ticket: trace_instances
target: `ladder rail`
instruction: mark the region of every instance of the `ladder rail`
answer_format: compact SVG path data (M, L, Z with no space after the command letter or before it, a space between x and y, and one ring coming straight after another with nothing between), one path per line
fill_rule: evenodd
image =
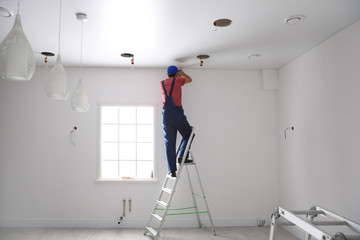
M152 213L153 214L156 214L156 211L158 203L156 202L153 210L148 221L148 222L146 226L149 227L150 227L153 217ZM163 188L165 188L169 179L167 178L169 177L166 177L163 183L162 189ZM157 199L161 199L163 195L163 191L161 189ZM164 216L162 216L162 219L164 219ZM159 232L158 230L157 233ZM152 231L151 233L153 234ZM156 237L155 235L154 237Z
M350 220L346 218L328 210L318 206L315 206L316 210L324 212L324 215L333 220L338 221L342 221L347 223L347 227L356 233L360 235L360 224Z
M166 205L163 213L161 217L161 220L158 227L155 235L153 231L149 231L150 226L154 216L153 214L156 214L158 204L159 206L160 204L159 203L163 193L162 189L166 187L167 182L169 181L169 177L166 177L162 188L160 191L159 197L155 204L155 206L153 210L146 228L148 232L149 232L154 236L154 240L155 240L160 236L160 232L162 228L165 221L166 216L169 210L171 201L175 192L176 191L171 191L169 198ZM175 189L177 184L178 178L176 178L173 189Z
M196 200L194 194L194 192L190 177L190 175L187 165L186 167L187 175L190 188L192 195L191 193L195 207L196 212L199 212L198 209ZM197 215L197 218L198 222L200 228L201 226L201 225L199 213L195 214Z
M204 200L207 212L208 212L209 219L211 224L211 227L214 233L216 234L212 218L209 208L205 194L205 193L200 177L199 172L195 163L194 165L196 172L196 174L198 178L199 183L202 195L204 196Z
M177 173L180 177L184 164L185 160L190 148L191 142L194 136L194 127L192 127L192 130L188 141L183 155L182 161L180 165L180 167ZM177 156L180 152L181 143L178 148L177 154ZM183 141L182 139L181 144Z

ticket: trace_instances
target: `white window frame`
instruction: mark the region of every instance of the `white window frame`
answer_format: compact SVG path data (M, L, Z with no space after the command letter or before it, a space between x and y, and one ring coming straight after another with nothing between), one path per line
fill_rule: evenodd
M158 182L157 171L157 166L156 161L157 153L156 148L157 150L157 128L156 120L158 117L157 113L158 108L156 104L137 104L115 103L97 103L97 119L98 117L97 124L97 159L96 178L95 182L133 182L156 183ZM101 160L102 162L101 155L101 129L102 125L101 118L101 107L105 107L109 106L120 107L154 107L153 122L154 131L153 140L154 147L153 156L153 178L137 178L133 179L115 178L101 178L101 166L102 168Z

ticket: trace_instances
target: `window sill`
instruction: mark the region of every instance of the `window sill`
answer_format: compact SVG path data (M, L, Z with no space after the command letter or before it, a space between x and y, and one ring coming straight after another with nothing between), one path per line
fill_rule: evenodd
M157 183L160 181L157 179L95 179L94 182L97 183Z

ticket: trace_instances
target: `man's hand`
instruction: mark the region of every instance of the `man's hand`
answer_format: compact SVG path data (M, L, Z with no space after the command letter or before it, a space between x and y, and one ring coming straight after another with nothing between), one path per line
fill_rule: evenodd
M189 83L192 82L192 78L185 73L181 70L177 73L178 76L186 78L185 79L185 83Z

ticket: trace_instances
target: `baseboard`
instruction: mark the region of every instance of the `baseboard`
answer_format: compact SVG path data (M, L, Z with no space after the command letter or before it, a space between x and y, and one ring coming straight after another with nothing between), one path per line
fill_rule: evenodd
M119 225L117 221L107 220L68 220L64 219L60 220L53 220L49 219L45 220L0 220L0 228L67 228L143 228L148 222L144 220L128 220L125 218ZM257 219L234 219L228 220L214 220L213 222L215 227L223 227L246 226L257 226ZM196 220L177 220L167 219L166 223L164 227L169 228L185 228L198 227L198 224ZM202 221L203 225L210 226L210 221ZM265 226L269 226L270 219L265 219Z

